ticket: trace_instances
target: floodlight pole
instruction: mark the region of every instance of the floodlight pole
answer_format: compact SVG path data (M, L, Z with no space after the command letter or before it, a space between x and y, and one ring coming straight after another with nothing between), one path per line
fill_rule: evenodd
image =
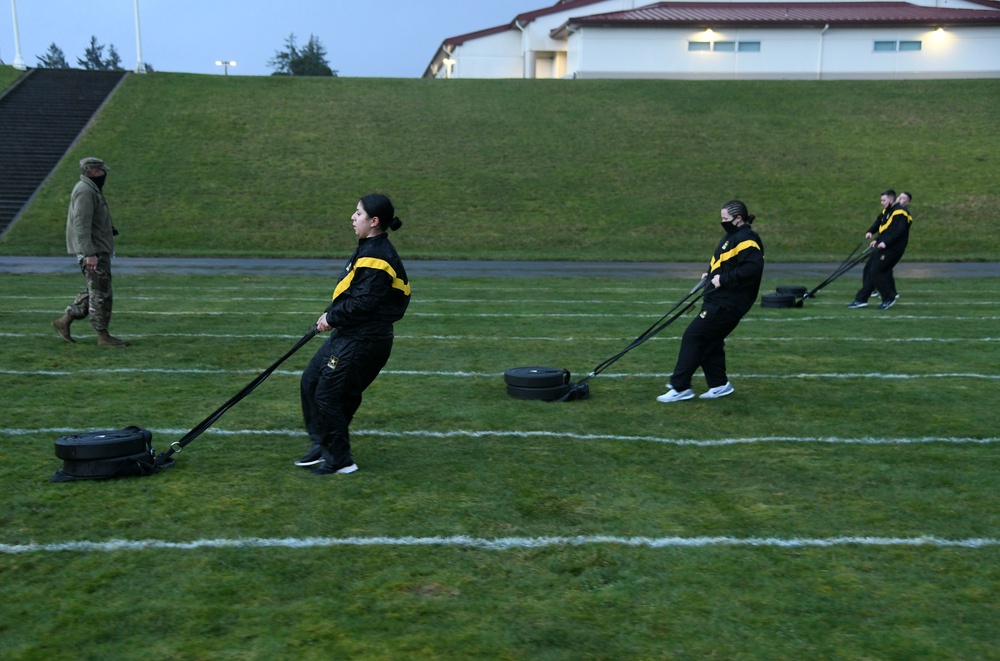
M16 9L16 0L11 0L12 14L14 34L15 50L15 56L12 66L16 69L23 71L27 68L22 57L20 45L19 32Z
M141 48L140 23L139 18L139 9L138 0L134 0L135 22L137 57L137 61L135 71L137 73L144 73L145 69L143 63Z
M218 66L224 66L224 75L228 77L228 70L229 66L236 66L237 62L230 60L218 60L214 63Z

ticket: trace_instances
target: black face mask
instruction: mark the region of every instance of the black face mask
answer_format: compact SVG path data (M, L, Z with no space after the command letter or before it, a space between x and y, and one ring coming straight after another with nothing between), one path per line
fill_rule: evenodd
M98 186L98 188L102 190L106 179L107 174L103 174L99 176L94 176L90 177L93 182Z
M731 221L721 221L720 224L727 234L730 235L738 231L739 228Z

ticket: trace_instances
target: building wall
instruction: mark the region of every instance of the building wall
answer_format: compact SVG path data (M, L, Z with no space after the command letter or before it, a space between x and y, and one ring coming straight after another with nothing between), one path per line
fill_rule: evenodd
M712 33L684 29L604 28L583 28L568 38L566 76L585 78L599 77L721 79L766 79L972 77L1000 77L1000 28L979 28L951 28L940 33L925 29L874 28L868 29L829 29L821 34L821 29L765 29L719 30ZM718 42L735 42L736 46L759 44L759 52L717 51ZM875 52L875 41L897 43L897 51ZM898 51L899 42L920 41L920 51ZM687 45L691 41L711 43L711 51L691 51Z
M521 34L515 30L471 40L455 47L452 57L456 62L451 71L451 78L524 78L524 59L521 48ZM437 73L438 78L446 77L446 71L443 66Z
M1000 28L951 28L943 35L932 35L924 29L829 29L820 40L820 29L781 29L730 31L712 37L719 40L760 41L760 52L689 52L687 41L706 38L685 29L629 28L582 28L565 39L553 39L550 33L571 18L632 9L650 4L651 0L605 0L581 7L542 16L527 24L471 40L453 48L451 78L661 77L702 79L763 78L849 78L1000 77ZM920 52L873 52L875 40L922 41ZM967 0L908 0L918 5L985 9ZM448 68L440 65L434 74L441 79L447 75Z

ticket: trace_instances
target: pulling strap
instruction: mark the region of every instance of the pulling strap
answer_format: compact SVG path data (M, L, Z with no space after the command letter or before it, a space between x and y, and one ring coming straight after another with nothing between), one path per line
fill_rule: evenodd
M248 395L259 385L281 364L316 335L320 332L314 324L301 339L287 352L240 391L190 431L181 439L172 443L168 451L157 455L156 460L157 464L170 462L170 458L174 453L179 452L189 443L194 440L206 430L230 408Z
M871 245L855 257L855 253L868 241L867 239L859 243L856 247L834 271L830 276L813 289L804 295L802 299L814 297L817 292L841 276L849 271L855 266L866 259L872 251Z
M656 322L644 332L634 339L631 343L618 353L597 365L588 375L579 381L577 385L583 384L591 378L603 371L630 351L660 332L689 310L702 298L708 279L703 277L695 287Z

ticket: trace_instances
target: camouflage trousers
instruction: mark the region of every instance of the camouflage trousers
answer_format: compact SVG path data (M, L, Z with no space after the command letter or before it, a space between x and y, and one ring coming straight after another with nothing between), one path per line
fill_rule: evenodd
M86 281L87 289L79 293L72 304L66 307L65 312L73 321L90 317L89 322L94 330L107 330L112 314L112 280L110 255L100 253L96 270L87 269L83 256L79 260L81 271Z

